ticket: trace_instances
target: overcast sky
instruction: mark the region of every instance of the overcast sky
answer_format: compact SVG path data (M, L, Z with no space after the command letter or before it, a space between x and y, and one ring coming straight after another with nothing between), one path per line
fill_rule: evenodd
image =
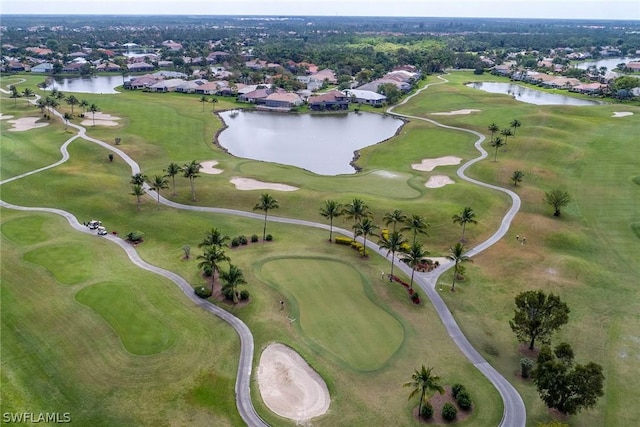
M0 14L72 14L197 15L306 15L343 16L404 16L427 17L478 17L523 18L584 19L613 19L640 20L640 0L80 0L0 0Z

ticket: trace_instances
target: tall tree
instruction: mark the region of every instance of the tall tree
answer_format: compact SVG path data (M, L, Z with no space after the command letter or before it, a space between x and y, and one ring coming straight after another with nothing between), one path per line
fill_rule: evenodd
M173 191L172 195L174 196L176 195L175 186L175 176L181 172L182 172L182 168L177 164L172 162L169 165L164 171L168 177L171 177L172 181L172 191Z
M572 415L578 413L584 408L592 408L603 394L604 376L602 366L591 361L585 365L574 364L574 353L569 344L561 343L552 351L548 345L543 346L537 358L536 368L532 372L533 381L541 398L547 407L556 409L562 413Z
M401 229L401 231L411 231L413 234L413 239L412 243L416 242L418 234L428 235L427 230L430 225L421 215L414 214L406 220L404 224L405 224Z
M45 99L40 98L36 101L36 105L40 110L42 115L44 116L44 111L47 107L47 104Z
M230 237L222 233L219 229L214 227L210 231L206 232L204 240L198 245L199 248L213 246L222 247L226 246L226 242L229 241Z
M65 100L67 104L71 106L71 113L73 116L74 110L74 106L79 104L79 100L72 94L73 95L69 95Z
M167 177L164 175L155 175L153 180L150 184L150 188L155 191L156 191L157 195L157 207L159 210L160 200L160 193L162 189L165 189L169 187Z
M96 104L91 104L88 109L88 111L92 113L92 116L93 126L95 126L95 113L99 111L99 109Z
M263 241L265 240L266 236L267 219L268 211L270 210L280 208L277 200L267 193L263 193L260 197L258 203L254 206L253 210L259 210L264 211L264 218L263 237Z
M22 95L27 98L29 98L33 96L34 94L33 90L27 87L23 90Z
M9 88L10 94L10 98L13 98L14 100L14 106L17 105L17 98L19 98L21 96L18 90L15 85L10 85Z
M354 198L351 203L343 207L342 214L345 218L354 221L354 228L356 223L360 222L364 218L371 217L371 213L368 206L360 199ZM353 239L355 240L356 236L355 227L354 232Z
M505 128L501 130L500 133L504 138L504 143L505 147L507 145L507 141L509 136L513 136L513 133L510 128Z
M543 290L530 290L518 294L515 298L515 303L514 318L508 323L520 342L529 342L529 349L533 350L536 339L538 339L544 344L548 344L553 333L568 322L569 308L559 297L553 294L547 295Z
M440 378L432 373L433 368L426 368L423 364L421 369L415 371L412 375L412 380L404 384L404 387L409 387L413 388L409 396L409 400L419 393L420 397L418 413L419 414L423 413L421 412L423 402L427 401L426 397L428 392L437 392L440 394L444 394L445 390L440 384Z
M66 112L65 112L63 116L63 119L65 123L65 130L67 130L69 121L70 121L72 117L70 113Z
M233 303L237 304L239 297L238 286L241 285L246 284L247 282L241 269L234 265L229 263L229 270L220 272L220 276L224 283L223 290L226 288L229 288L233 297Z
M489 138L493 139L496 132L498 132L500 129L498 125L494 123L491 123L488 127L488 131L491 132L491 137Z
M393 231L387 235L382 235L378 243L379 247L387 250L387 257L391 252L391 269L389 277L389 281L391 281L393 276L395 255L396 253L401 251L403 246L407 241L402 235L400 231Z
M516 129L520 127L521 127L521 123L519 120L515 119L511 121L510 126L513 130L513 136L517 135L516 134Z
M467 224L477 224L477 220L475 220L476 215L471 207L466 207L458 214L453 215L452 219L454 224L455 223L462 225L462 233L461 240L464 240L465 230Z
M414 242L406 253L403 254L403 259L412 269L410 284L410 289L412 289L414 278L414 274L416 269L425 259L429 252L423 248L422 244L418 242Z
M554 209L554 216L561 216L561 208L567 206L571 200L570 195L565 191L558 189L554 189L545 193L544 199L545 203L551 205Z
M185 178L188 178L190 183L192 196L192 201L196 201L195 188L195 180L199 175L200 170L203 166L198 162L194 160L188 164L184 164L181 169Z
M202 112L204 112L204 104L207 103L207 99L206 96L202 96L199 101L202 103Z
M374 224L370 218L363 218L357 223L353 226L356 236L363 236L363 257L367 257L366 245L367 241L367 236L377 236L376 230L378 229L378 226Z
M339 217L342 213L342 207L339 203L334 200L326 200L324 205L320 208L320 214L325 218L329 219L330 223L330 235L329 240L331 243L332 239L333 219Z
M135 196L137 201L137 210L140 211L141 198L144 194L144 190L142 186L137 184L133 184L135 185L132 185L132 191L130 194Z
M522 181L524 177L524 173L521 171L518 170L514 171L511 177L511 179L514 183L514 186L517 186L518 183Z
M395 232L397 224L400 223L400 224L405 223L408 219L407 215L406 215L400 210L396 210L386 213L383 218L384 223L388 227L391 223L393 225L392 231Z
M494 162L498 161L497 160L497 157L498 149L503 146L505 145L502 138L500 137L494 137L491 141L490 145L493 147L495 147Z
M134 185L138 185L142 186L148 179L146 175L140 172L131 176L130 183L130 184Z
M198 265L199 269L203 270L206 275L210 274L212 278L211 285L211 292L213 293L215 282L215 277L219 269L220 264L224 261L229 261L230 259L220 247L216 246L207 246L205 249L203 254L196 258L202 261Z
M211 101L212 105L212 112L215 112L215 106L218 102L218 99L212 97Z
M465 255L465 251L464 244L460 242L453 246L449 248L449 253L446 257L450 260L454 262L454 270L451 291L455 291L455 285L457 277L460 272L460 266L465 262L473 262L470 257Z
M84 100L81 100L79 104L79 107L83 109L83 114L87 113L86 112L86 110L89 106L89 105L88 101Z

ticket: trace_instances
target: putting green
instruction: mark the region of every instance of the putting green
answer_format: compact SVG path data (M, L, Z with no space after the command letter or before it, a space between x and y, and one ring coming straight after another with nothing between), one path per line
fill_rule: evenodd
M104 318L115 330L124 346L130 353L138 355L150 355L162 352L171 346L175 339L174 332L165 326L159 316L155 315L150 302L138 300L137 296L127 284L115 282L103 282L83 289L76 294L76 300L83 304L88 306Z
M32 216L28 217L22 217L13 219L3 224L1 228L2 234L16 245L21 246L27 246L46 241L50 238L49 230L43 225L45 221L44 217L38 216Z
M261 267L259 272L262 278L291 297L298 310L297 317L299 326L308 340L326 351L352 369L360 371L371 371L382 368L401 346L404 340L404 331L400 322L372 300L367 289L370 285L356 269L349 265L341 262L327 259L307 258L287 258L267 261Z
M98 261L93 258L91 248L86 244L77 243L73 245L51 245L35 249L24 254L25 261L40 265L49 271L59 283L70 285L80 283L90 278L92 274L93 268L91 264Z

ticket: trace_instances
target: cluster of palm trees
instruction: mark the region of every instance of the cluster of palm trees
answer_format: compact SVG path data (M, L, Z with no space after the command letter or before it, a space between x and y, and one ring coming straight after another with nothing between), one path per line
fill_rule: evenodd
M175 163L171 163L168 168L164 170L165 174L161 175L154 175L153 179L149 180L145 174L141 173L137 173L131 177L130 183L132 186L132 191L130 194L136 197L137 203L137 209L140 210L141 197L144 195L144 184L147 183L150 189L156 192L157 198L157 206L159 210L160 202L161 190L169 188L169 182L168 178L172 178L173 194L175 196L175 176L181 172L185 178L190 180L193 201L196 201L195 192L194 181L199 175L199 170L203 167L195 160L191 162L180 166Z
M518 119L511 120L510 127L501 129L496 123L492 123L488 126L488 130L491 134L490 146L495 147L494 162L497 161L497 153L499 148L507 145L508 137L516 135L516 129L521 127L521 123ZM498 131L501 136L495 136Z
M88 111L92 113L93 117L93 124L95 127L95 113L100 110L96 104L90 104L85 100L80 100L73 94L66 97L62 92L54 88L46 98L41 98L37 100L36 105L41 110L41 114L45 115L45 109L46 109L53 113L63 99L71 108L71 113L64 113L65 126L67 124L74 114L74 108L76 105L83 109L83 115ZM28 97L33 96L33 91L26 87L23 92L23 96Z
M334 200L326 200L324 204L320 209L320 215L330 221L330 230L329 241L333 241L333 223L335 218L342 217L353 221L353 239L359 236L363 236L363 256L367 257L366 248L367 238L372 236L379 237L378 245L382 249L387 250L387 256L391 255L391 268L388 281L393 281L394 262L396 254L400 254L401 259L412 268L412 272L409 289L413 289L414 274L418 266L425 262L429 253L417 239L418 235L428 235L427 230L430 225L422 215L407 215L400 210L395 210L384 215L383 220L386 227L392 227L378 234L379 227L373 223L372 214L367 204L355 197L349 204L343 205ZM452 291L454 291L456 278L461 274L462 268L461 263L470 261L469 257L465 255L464 245L460 242L450 248L447 257L455 263ZM463 240L466 225L470 223L477 223L475 213L471 207L465 207L461 213L453 216L454 223L458 223L463 227L462 236ZM404 237L403 232L411 232L411 243Z
M234 305L238 302L240 294L237 287L247 283L243 272L238 266L231 264L230 259L225 253L224 248L228 247L227 242L231 239L216 228L212 228L210 231L206 232L205 237L198 247L203 248L203 254L198 256L198 268L202 270L205 275L211 277L211 293L213 293L216 277L218 274L224 283L222 287L223 294L231 295ZM222 262L228 262L229 268L225 271L220 269Z

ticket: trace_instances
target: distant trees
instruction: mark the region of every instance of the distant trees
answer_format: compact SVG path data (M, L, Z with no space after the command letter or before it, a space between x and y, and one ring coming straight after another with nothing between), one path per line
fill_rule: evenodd
M538 340L545 344L549 343L551 335L561 327L568 322L569 308L559 297L553 294L547 294L541 290L530 290L518 294L515 298L515 303L514 318L509 321L509 325L520 342L529 342L529 350L533 350L535 341Z
M258 203L254 206L253 210L259 210L264 211L264 218L263 237L263 241L265 240L266 236L267 219L268 211L279 208L279 205L277 200L267 193L263 193L260 197Z
M567 206L571 200L570 195L565 191L558 189L554 189L545 193L544 199L545 203L551 205L554 209L554 216L561 216L561 208Z
M380 85L379 84L377 92L385 96L387 104L395 104L399 100L402 95L401 91L398 88L395 84L389 83L384 83Z

